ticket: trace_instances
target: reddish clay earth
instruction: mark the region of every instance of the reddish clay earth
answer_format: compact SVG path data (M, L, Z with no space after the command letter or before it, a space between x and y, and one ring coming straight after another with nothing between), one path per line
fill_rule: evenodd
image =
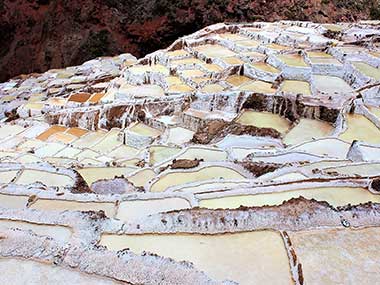
M255 1L241 0L182 0L178 1L164 0L153 1L143 0L131 0L127 1L115 0L0 0L0 81L4 81L16 75L37 72L43 72L49 69L81 64L85 61L101 55L113 55L128 52L138 57L167 46L180 36L189 34L211 24L219 22L240 22L260 20L273 21L281 19L298 20L310 20L316 22L356 21L362 19L380 19L379 0L274 0L270 1L260 0Z

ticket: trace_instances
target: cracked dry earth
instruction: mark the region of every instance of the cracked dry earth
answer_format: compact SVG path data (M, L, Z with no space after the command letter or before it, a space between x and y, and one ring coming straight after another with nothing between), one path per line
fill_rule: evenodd
M380 112L380 22L326 24L281 21L275 23L217 24L177 40L167 49L158 51L138 60L127 54L111 58L99 58L74 67L25 76L0 84L1 117L0 136L0 284L29 284L377 284L380 277Z

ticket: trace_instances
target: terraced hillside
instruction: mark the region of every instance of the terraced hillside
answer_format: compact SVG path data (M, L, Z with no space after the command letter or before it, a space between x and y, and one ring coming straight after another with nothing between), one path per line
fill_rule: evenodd
M282 21L274 23L216 24L177 40L168 48L138 59L126 53L112 58L98 58L77 66L25 76L0 84L1 119L0 130L0 266L3 273L0 279L4 284L66 284L67 280L77 284L373 284L379 279L380 187L380 31L378 22L327 24Z

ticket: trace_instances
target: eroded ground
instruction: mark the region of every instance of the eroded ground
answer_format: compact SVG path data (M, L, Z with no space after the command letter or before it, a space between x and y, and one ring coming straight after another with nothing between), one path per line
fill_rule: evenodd
M126 54L117 57L96 59L79 66L23 77L0 84L0 266L4 274L2 282L22 284L26 282L64 284L69 283L116 284L344 284L376 283L380 276L376 246L380 224L380 68L379 22L324 24L284 21L275 23L217 24L178 40L165 50L160 50L139 60Z

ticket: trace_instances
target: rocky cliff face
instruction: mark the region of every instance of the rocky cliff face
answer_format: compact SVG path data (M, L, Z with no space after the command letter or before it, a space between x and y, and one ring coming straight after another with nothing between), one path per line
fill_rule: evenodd
M239 0L181 0L177 1L163 0L154 1L144 0L123 1L119 0L85 0L81 1L71 0L0 0L0 82L23 73L42 72L48 69L80 64L89 59L102 55L113 55L128 51L138 57L158 49L163 48L182 35L191 33L205 26L218 22L239 22L261 20L272 21L280 19L309 20L320 22L343 21L355 21L359 19L380 18L379 5L378 0L343 1L333 0L275 0L271 1L259 0L255 1Z

